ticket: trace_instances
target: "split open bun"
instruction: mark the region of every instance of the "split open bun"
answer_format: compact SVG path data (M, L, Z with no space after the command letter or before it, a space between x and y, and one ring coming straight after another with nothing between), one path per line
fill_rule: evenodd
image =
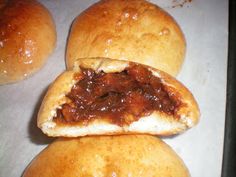
M146 135L127 135L125 136L102 136L96 137L70 138L71 139L61 138L52 143L37 156L35 158L25 170L23 177L69 177L82 176L86 177L91 176L101 177L116 176L136 176L149 177L153 176L168 177L172 176L177 177L190 177L189 173L185 165L180 157L165 143L161 140L155 137Z
M104 135L120 134L141 133L159 135L171 135L179 133L193 126L198 122L199 116L199 111L198 106L193 96L189 90L174 78L166 73L151 67L143 65L141 65L149 70L155 77L159 78L169 96L171 95L176 98L180 105L173 115L167 114L160 111L154 111L150 114L142 117L127 124L118 125L113 121L108 121L109 117L104 118L102 117L94 119L85 124L82 122L81 124L60 122L55 121L54 118L57 114L57 109L61 109L62 105L71 101L66 96L78 80L74 79L79 77L81 73L81 67L91 69L98 73L100 72L109 73L118 73L123 71L128 67L134 65L135 63L127 61L107 59L105 58L89 58L87 59L78 59L75 63L73 70L66 71L59 76L50 86L42 102L38 115L38 126L43 132L49 136L58 136L73 137L89 135Z
M35 0L0 0L0 85L3 84L12 83L24 79L28 77L39 70L45 63L48 57L52 52L55 47L56 39L56 31L54 22L50 13L44 6Z
M74 21L72 25L68 40L66 55L67 68L72 68L74 62L77 58L96 57L105 57L109 58L134 61L135 62L146 64L166 72L175 77L179 73L185 57L186 44L184 36L179 26L173 18L165 11L156 5L144 0L102 0L94 4L79 15Z

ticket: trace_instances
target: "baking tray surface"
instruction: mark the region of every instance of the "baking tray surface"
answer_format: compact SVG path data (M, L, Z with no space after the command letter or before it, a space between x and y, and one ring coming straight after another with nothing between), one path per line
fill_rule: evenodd
M192 177L216 177L221 176L221 170L223 155L226 97L227 69L228 37L228 0L194 0L190 1L182 0L152 0L151 2L158 4L172 15L181 27L185 35L187 43L187 51L184 64L180 73L177 78L190 89L198 102L201 112L201 118L199 124L195 127L180 135L170 138L162 139L171 146L180 156L188 167ZM65 70L65 48L69 30L74 18L85 9L96 1L92 0L72 0L68 1L60 0L40 0L51 12L56 23L58 40L56 49L42 69L32 77L26 80L13 84L0 86L0 177L14 177L21 176L25 168L36 155L54 139L45 136L36 126L36 116L43 97L49 85L59 74Z

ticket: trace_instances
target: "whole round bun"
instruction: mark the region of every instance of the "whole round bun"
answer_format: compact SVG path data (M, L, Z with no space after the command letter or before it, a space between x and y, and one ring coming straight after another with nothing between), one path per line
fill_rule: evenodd
M106 57L115 59L130 60L148 65L164 71L174 76L176 76L180 70L184 59L186 47L184 35L175 20L165 11L156 5L144 0L102 0L93 5L83 12L74 20L69 36L68 40L66 57L67 67L71 68L75 60L79 58L94 57Z
M80 176L87 177L91 176L102 177L115 176L119 177L132 176L153 177L151 176L160 177L168 177L172 176L177 177L188 177L189 175L188 171L182 160L180 158L169 146L159 139L155 137L146 135L125 135L121 136L108 136L88 137L73 139L58 139L41 152L31 163L25 171L23 177L71 177Z
M48 57L52 52L55 47L56 39L56 31L54 22L50 13L43 5L38 2L34 0L0 0L0 68L0 84L5 84L15 82L26 78L31 75L37 71L43 66L46 61Z

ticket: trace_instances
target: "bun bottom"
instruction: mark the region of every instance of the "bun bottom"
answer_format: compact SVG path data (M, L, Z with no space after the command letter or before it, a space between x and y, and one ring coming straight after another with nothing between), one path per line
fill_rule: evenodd
M148 177L155 176L168 177L172 176L179 177L188 177L189 175L188 171L182 160L180 158L169 146L159 139L153 136L145 135L123 135L121 136L109 136L87 137L71 139L63 138L58 139L41 152L31 163L25 171L23 177L56 177L95 176L99 177L118 176L137 176Z

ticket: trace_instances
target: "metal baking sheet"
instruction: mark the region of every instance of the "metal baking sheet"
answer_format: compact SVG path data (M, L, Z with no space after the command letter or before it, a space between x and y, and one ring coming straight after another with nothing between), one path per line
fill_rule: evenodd
M236 124L236 118L235 120L236 112L236 77L235 79L236 73L236 32L235 34L236 28L236 1L230 0L229 3L229 42L228 61L227 82L227 92L226 113L225 131L224 142L224 152L222 170L222 177L235 177L236 175L236 128L235 130Z
M190 89L198 102L201 110L201 120L197 126L180 135L170 138L162 139L171 146L179 155L183 159L189 170L192 177L216 177L221 176L221 168L222 164L225 120L227 68L228 32L228 0L222 0L151 0L167 11L174 17L181 27L185 35L187 42L187 52L184 64L178 79ZM40 130L36 127L36 116L43 97L49 85L61 72L65 70L65 52L66 42L70 26L74 18L87 7L95 2L94 0L72 0L68 1L60 0L40 0L51 12L56 23L58 40L56 49L49 59L45 66L39 72L29 79L11 85L0 86L0 177L16 177L21 176L25 168L36 155L54 139L42 134Z

